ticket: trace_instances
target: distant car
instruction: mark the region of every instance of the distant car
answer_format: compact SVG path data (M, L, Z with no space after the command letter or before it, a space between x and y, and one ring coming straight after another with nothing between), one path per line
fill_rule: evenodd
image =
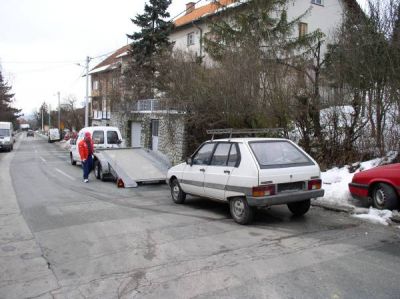
M392 210L398 207L400 195L400 163L395 164L380 166L364 171L359 172L354 175L351 183L349 183L349 188L350 192L354 198L362 200L368 200L372 199L373 206L378 209L388 209Z
M27 137L34 137L34 131L32 130L28 130L27 133Z
M227 139L210 140L202 144L194 154L183 163L173 167L168 171L167 181L171 189L172 200L179 205L184 202L187 194L189 194L229 203L231 216L238 224L246 224L251 222L256 208L285 204L294 215L300 216L306 213L310 207L310 199L324 196L324 191L321 187L320 169L317 163L310 156L294 143L287 139L259 138L233 138Z

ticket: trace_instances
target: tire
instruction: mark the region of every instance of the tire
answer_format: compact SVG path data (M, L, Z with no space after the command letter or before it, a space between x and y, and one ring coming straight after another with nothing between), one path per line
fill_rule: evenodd
M104 181L104 176L103 174L101 165L99 161L97 159L94 163L94 171L96 178L102 181Z
M174 203L179 204L183 204L186 198L186 194L181 188L177 179L173 179L170 185L171 191L171 196Z
M73 156L71 152L70 154L70 159L71 165L76 165L76 162L73 158Z
M297 216L301 216L305 214L309 211L311 203L310 199L308 199L303 201L290 203L287 204L288 208L292 213L293 215Z
M254 217L255 212L254 208L249 206L246 199L242 197L236 197L231 199L229 203L230 205L230 213L235 222L236 222L243 225L251 223Z
M390 185L383 183L379 183L375 188L372 195L373 205L376 208L380 210L387 209L391 210L395 209L398 205L398 199L397 195L395 191Z

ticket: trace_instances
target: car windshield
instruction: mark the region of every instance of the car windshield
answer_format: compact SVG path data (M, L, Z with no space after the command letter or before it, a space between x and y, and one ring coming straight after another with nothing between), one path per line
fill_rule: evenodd
M313 165L315 164L308 157L292 144L287 141L282 141L273 141L251 142L250 146L261 168L278 168L291 167Z
M0 136L6 137L10 136L10 130L8 129L0 129Z

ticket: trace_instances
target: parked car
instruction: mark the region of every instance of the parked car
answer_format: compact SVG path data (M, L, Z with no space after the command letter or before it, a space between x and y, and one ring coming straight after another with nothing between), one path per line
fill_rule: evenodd
M172 200L179 205L184 202L187 194L198 196L229 203L231 216L238 224L246 224L252 221L255 208L286 204L291 212L295 215L303 215L310 209L310 199L324 196L324 191L321 187L320 169L318 165L310 156L294 143L286 139L262 138L232 138L228 139L210 140L202 144L186 162L169 169L167 176L167 181L171 190Z
M34 137L34 131L32 130L28 130L27 133L27 137Z
M6 151L10 151L13 150L13 145L15 142L14 136L13 125L11 122L0 122L0 150L5 149Z
M53 129L49 129L48 136L48 142L50 143L55 141L59 141L61 138L60 139L60 134L59 129L55 128L51 128Z
M354 175L352 181L349 185L350 192L354 198L362 200L368 200L372 199L373 206L378 209L390 209L392 210L398 207L400 195L400 163L395 164L380 166L364 171L359 172Z

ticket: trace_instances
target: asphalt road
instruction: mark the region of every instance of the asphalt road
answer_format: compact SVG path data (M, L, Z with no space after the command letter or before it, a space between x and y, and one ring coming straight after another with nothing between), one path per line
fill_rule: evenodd
M293 218L286 207L276 207L258 212L254 225L239 226L230 217L227 205L190 197L185 205L173 205L166 185L150 185L132 189L118 189L114 183L96 181L91 173L90 184L83 184L81 167L69 165L68 154L55 144L49 144L39 137L32 138L21 135L13 153L0 153L0 263L2 270L0 277L0 298L265 298L400 298L400 229L371 224L344 214L313 207L305 217Z

